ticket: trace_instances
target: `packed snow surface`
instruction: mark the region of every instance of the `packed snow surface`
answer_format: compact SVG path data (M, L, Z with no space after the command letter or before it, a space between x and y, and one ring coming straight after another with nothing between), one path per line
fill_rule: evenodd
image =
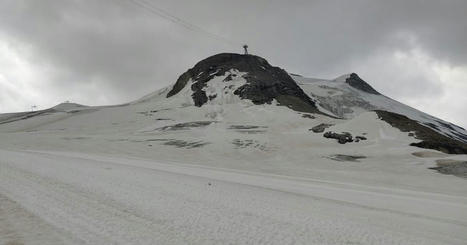
M1 151L0 174L1 227L0 240L2 244L83 244L305 244L463 244L467 238L467 206L465 197L387 187L380 187L308 178L302 178L175 163L164 163L131 158L116 158L96 155L61 152Z

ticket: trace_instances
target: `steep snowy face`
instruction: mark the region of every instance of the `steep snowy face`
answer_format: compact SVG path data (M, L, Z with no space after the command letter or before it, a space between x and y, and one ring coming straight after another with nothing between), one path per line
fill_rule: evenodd
M373 88L356 74L352 73L341 76L331 80L306 78L298 76L292 76L307 94L316 101L321 110L325 111L340 118L350 119L363 112L370 111L377 109L383 109L378 106L387 104L386 98Z
M373 88L356 74L353 73L344 75L332 80L306 78L299 76L292 76L308 95L316 101L317 105L322 111L340 118L351 119L362 113L369 111L380 111L381 115L384 111L398 114L393 116L380 116L384 120L391 120L387 122L394 125L401 125L400 120L404 121L411 120L440 134L467 144L467 131L464 129L453 124L432 116L401 103L381 94ZM396 115L402 115L402 118ZM405 127L404 130L409 130Z
M168 98L180 94L184 97L188 86L194 105L200 107L207 103L212 101L216 103L233 103L239 100L246 100L256 105L265 104L270 104L274 101L281 105L286 106L294 110L302 112L320 113L315 104L289 75L289 74L280 68L271 66L266 60L260 57L252 55L245 55L226 53L222 53L210 57L197 63L195 66L180 76L176 83L167 94Z

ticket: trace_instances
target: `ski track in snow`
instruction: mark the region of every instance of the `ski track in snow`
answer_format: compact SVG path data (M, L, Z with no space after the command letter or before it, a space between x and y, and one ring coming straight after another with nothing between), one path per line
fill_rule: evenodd
M172 163L163 163L134 159L114 158L76 153L35 152L0 150L0 244L465 244L467 237L467 198L434 193L342 183L197 166Z

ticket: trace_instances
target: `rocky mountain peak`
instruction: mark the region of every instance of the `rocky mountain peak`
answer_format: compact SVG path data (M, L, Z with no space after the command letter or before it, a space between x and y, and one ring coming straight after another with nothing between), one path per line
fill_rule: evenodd
M355 88L360 90L371 94L379 95L381 94L377 91L370 85L362 79L355 73L352 73L346 78L345 83L346 83Z
M250 100L255 104L260 104L271 103L274 99L281 105L286 106L294 110L303 112L320 113L315 104L305 93L289 75L287 72L280 68L271 66L264 58L253 55L245 55L230 53L222 53L207 58L199 62L192 68L181 75L167 96L170 97L177 94L189 84L193 92L192 97L195 105L200 107L210 100L215 98L217 95L207 95L205 89L209 81L217 77L227 75L222 82L228 82L233 78L227 73L233 70L244 73L242 76L247 82L234 90L233 93L242 99Z

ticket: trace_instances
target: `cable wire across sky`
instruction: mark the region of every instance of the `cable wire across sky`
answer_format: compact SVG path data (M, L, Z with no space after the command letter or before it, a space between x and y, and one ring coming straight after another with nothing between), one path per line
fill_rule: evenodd
M143 9L152 14L162 18L173 23L183 27L191 31L201 33L199 34L204 34L209 37L218 41L220 41L236 47L242 45L237 42L224 37L215 33L209 31L205 29L194 24L188 22L180 18L161 8L156 6L151 2L144 0L127 0L125 1L135 6Z

